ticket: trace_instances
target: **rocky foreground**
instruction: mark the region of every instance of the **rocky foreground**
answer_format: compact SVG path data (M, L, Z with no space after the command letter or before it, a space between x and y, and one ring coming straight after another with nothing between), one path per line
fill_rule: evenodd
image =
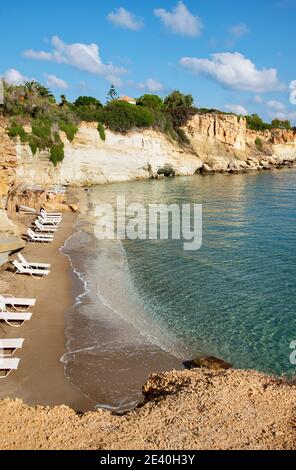
M172 372L152 376L143 389L147 402L141 407L123 416L117 416L102 410L82 415L66 407L46 408L42 407L30 408L19 401L7 400L0 402L0 449L7 449L134 449L156 450L230 449L296 449L296 386L252 371L227 370L223 371L213 371L206 369L197 369L192 371Z

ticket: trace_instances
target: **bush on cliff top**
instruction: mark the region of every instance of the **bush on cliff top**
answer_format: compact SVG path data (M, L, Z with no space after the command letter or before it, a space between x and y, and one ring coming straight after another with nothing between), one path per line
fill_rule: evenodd
M153 115L149 110L144 107L136 106L128 103L117 101L113 101L99 111L99 121L109 128L111 130L117 132L126 132L132 129L137 128L145 128L150 127L154 124L154 119Z

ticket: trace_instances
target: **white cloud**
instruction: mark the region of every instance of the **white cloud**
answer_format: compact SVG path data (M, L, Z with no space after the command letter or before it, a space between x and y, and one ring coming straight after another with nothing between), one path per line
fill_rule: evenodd
M44 74L46 81L47 86L54 88L65 89L66 89L69 87L67 82L64 80L56 76L57 75Z
M249 114L245 107L241 105L235 104L226 104L224 108L231 112L232 112L235 114L241 115L245 115Z
M146 80L146 85L148 90L152 92L159 92L163 90L164 88L163 84L158 81L151 78L150 78Z
M223 53L216 53L211 55L211 59L203 59L192 57L183 57L180 62L183 67L188 69L194 73L207 75L217 82L225 86L233 89L257 92L267 92L281 90L286 87L278 80L277 70L273 68L269 69L264 69L258 70L253 62L240 53L236 52L235 53L225 52Z
M23 53L24 57L41 60L51 61L70 65L80 70L97 75L103 76L105 79L118 85L120 81L119 77L128 71L122 67L115 67L112 63L104 64L101 59L98 45L94 43L90 44L77 43L67 44L57 36L54 36L51 41L53 48L52 52L28 50Z
M154 10L154 14L162 20L166 27L170 29L174 33L186 36L197 36L201 35L202 30L203 26L201 19L197 16L192 15L184 3L180 0L172 12L170 12L162 8L156 9Z
M238 23L240 24L233 25L229 30L230 34L238 38L242 37L250 33L250 29L249 28L246 24L242 23Z
M150 78L149 78L143 82L139 82L129 81L129 85L133 87L135 87L141 90L145 90L149 91L153 93L156 93L164 90L164 85L160 82L154 79Z
M27 81L31 80L30 79L17 70L12 68L8 70L4 73L3 78L6 82L12 85L20 85L24 82Z
M254 95L254 102L258 104L264 103L263 102L263 100L261 96L260 95L256 95L255 97Z
M106 18L114 24L121 27L129 29L133 31L137 31L141 29L144 25L144 24L141 20L137 19L135 15L124 8L120 7L122 8L118 8L115 12L111 12Z
M288 110L284 112L270 112L269 115L272 119L276 119L275 118L282 120L286 120L295 121L296 119L296 111L288 111Z
M31 49L32 50L27 50L23 53L24 57L39 60L43 60L52 61L54 58L52 53L50 53L43 51L35 51Z
M281 102L276 100L269 100L271 101L267 101L266 105L273 110L278 112L282 112L286 110L286 106Z

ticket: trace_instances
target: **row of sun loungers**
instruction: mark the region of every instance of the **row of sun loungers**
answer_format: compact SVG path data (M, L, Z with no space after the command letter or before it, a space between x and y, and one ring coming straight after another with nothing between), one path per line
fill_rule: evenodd
M62 220L62 213L48 213L42 209L40 214L34 222L35 230L29 228L27 231L28 239L30 242L37 243L50 243L54 240L54 236L57 231L60 224Z
M0 294L0 321L12 327L20 327L26 322L31 320L33 314L28 311L36 305L36 299L17 298L9 294ZM29 228L27 232L29 241L36 242L49 243L53 241L55 234L62 219L62 214L58 213L47 213L43 209L35 222L36 232ZM11 357L23 347L24 339L20 338L16 339L0 339L0 379L8 377L12 371L18 370L20 359ZM46 276L50 273L51 265L44 263L29 262L20 252L12 263L15 268L15 273L29 275L36 277L42 278ZM20 209L23 213L31 214L35 214L36 211L22 205Z
M6 378L13 370L17 370L19 365L20 359L16 358L11 358L17 350L23 348L24 339L20 338L16 339L4 339L0 340L0 378Z

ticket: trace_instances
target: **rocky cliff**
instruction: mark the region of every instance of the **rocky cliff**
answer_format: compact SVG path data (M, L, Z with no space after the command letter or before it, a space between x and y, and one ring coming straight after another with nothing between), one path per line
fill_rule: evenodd
M50 185L57 184L79 186L101 184L156 177L167 172L163 169L171 168L176 175L192 175L196 173L229 172L255 170L291 162L296 158L296 135L291 131L279 130L258 134L247 130L245 119L233 115L215 114L194 115L183 129L189 140L190 145L181 146L164 135L153 130L135 131L124 135L106 131L106 141L100 139L96 124L82 123L72 143L68 141L65 135L61 135L65 145L65 159L56 169L50 162L46 151L33 156L29 146L9 140L3 121L0 127L0 190L4 194L10 184ZM261 147L255 144L257 136L263 141Z

